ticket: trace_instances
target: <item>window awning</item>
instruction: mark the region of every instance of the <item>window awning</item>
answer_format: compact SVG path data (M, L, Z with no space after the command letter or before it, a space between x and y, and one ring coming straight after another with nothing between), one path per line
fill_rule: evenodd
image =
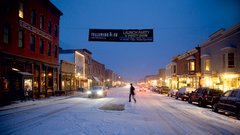
M93 77L96 82L100 82L100 79L99 81L98 77L93 76Z
M191 56L186 59L188 60L192 60L197 59L193 56Z
M16 72L24 76L33 76L33 74L26 72Z
M232 51L236 49L236 46L232 45L228 45L230 46L226 46L222 48L221 47L221 51Z

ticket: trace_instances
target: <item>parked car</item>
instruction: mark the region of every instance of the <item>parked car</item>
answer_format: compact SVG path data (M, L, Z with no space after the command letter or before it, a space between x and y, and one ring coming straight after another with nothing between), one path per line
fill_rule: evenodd
M233 90L229 90L225 92L222 96L215 100L215 103L214 101L212 109L214 112L218 112L220 110L222 111L234 113L236 115L237 119L240 119L240 89L235 89Z
M199 88L198 88L189 95L188 102L190 103L194 102L198 102L198 105L202 107L205 107L207 105L212 105L212 101L216 98L219 98L223 92L222 90L213 89L205 87L201 87Z
M169 94L167 93L171 90L166 86L162 86L157 88L157 92L160 94Z
M89 98L94 97L106 97L108 92L108 90L103 86L94 86L89 90L88 89L87 94Z
M174 95L175 97L178 90L176 89L172 89L168 92L168 96L173 97Z
M181 98L181 100L188 100L189 94L193 92L195 89L190 87L183 87L181 88L180 88L176 94L176 98L175 96L176 99Z

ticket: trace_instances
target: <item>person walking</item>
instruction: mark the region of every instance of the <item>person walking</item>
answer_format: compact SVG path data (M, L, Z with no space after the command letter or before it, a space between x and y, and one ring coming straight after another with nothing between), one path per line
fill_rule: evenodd
M130 88L129 101L130 103L131 101L131 99L132 97L136 104L136 100L134 96L135 94L134 89L135 91L135 89L132 84L131 82L130 86L131 84Z

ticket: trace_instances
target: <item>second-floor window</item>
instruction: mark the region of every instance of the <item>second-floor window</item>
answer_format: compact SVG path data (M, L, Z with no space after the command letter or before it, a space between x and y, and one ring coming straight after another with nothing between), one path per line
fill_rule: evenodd
M51 43L48 43L48 56L51 56Z
M173 68L173 73L176 73L176 65L174 65Z
M3 34L4 32L3 37L3 41L6 45L7 44L10 42L10 35L11 37L10 32L10 26L9 25L5 25L4 27Z
M20 2L19 5L19 17L23 19L24 15L24 6L23 2Z
M44 54L44 42L41 38L40 40L39 46L40 48L40 53L43 54Z
M36 36L32 35L30 37L30 47L31 51L35 51L35 37Z
M24 31L23 30L19 30L18 35L18 46L19 48L23 48L24 46Z
M48 33L51 34L52 28L52 24L50 20L48 23Z
M59 26L55 25L54 34L57 38L58 35L58 27Z
M36 23L36 10L32 10L31 13L31 24L35 25Z
M206 59L205 62L205 71L210 71L211 64L209 59Z
M40 18L40 29L44 29L44 16L41 15Z
M234 68L235 66L234 57L234 53L228 53L228 68Z
M54 57L57 58L57 54L58 54L57 50L57 46L55 44L54 51Z
M189 62L189 71L195 71L195 61L191 60Z

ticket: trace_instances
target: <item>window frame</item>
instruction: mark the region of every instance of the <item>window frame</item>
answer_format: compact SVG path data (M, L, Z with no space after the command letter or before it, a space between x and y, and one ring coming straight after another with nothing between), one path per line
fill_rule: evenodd
M19 29L19 31L18 31L18 48L24 48L24 30L21 29ZM19 35L21 31L21 39L20 39L20 35ZM21 46L20 46L20 43L21 43ZM22 41L20 42L20 41Z
M36 40L35 35L31 34L30 37L30 50L34 52L35 52L35 48L36 48L35 44Z

